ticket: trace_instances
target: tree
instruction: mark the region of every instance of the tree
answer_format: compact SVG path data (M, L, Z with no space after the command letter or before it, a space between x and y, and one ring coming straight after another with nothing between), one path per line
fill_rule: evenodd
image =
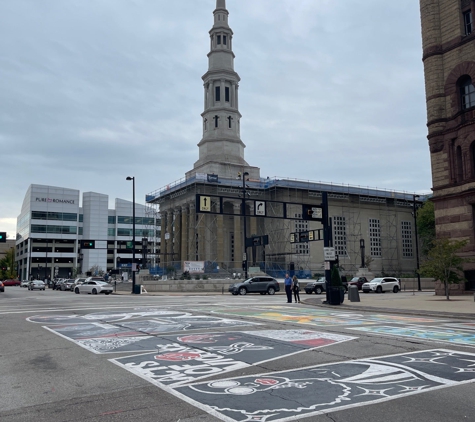
M427 257L433 243L436 238L435 219L434 203L430 200L427 200L422 207L417 210L416 215L416 220L418 235L420 242L420 251L422 257Z
M449 301L449 285L458 283L464 281L463 272L463 264L469 260L456 254L469 242L467 241L455 241L445 238L433 240L433 247L428 251L427 259L422 265L420 269L420 273L426 276L431 277L444 283L446 297Z
M5 257L0 260L0 279L16 279L17 275L15 261L15 252L13 247L8 249L5 255Z

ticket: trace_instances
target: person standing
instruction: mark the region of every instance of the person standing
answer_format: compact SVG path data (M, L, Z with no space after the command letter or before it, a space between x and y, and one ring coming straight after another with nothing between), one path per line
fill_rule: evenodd
M294 299L295 303L301 303L299 293L300 289L299 282L298 278L294 275L292 279L292 288L294 295Z
M285 290L287 297L287 303L292 303L292 280L287 272L284 281Z

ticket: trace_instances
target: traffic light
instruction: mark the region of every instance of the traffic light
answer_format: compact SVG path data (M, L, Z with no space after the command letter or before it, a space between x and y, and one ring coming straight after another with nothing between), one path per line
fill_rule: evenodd
M0 232L0 243L6 243L7 233L5 232Z
M81 249L95 249L95 241L93 240L82 240L80 246Z

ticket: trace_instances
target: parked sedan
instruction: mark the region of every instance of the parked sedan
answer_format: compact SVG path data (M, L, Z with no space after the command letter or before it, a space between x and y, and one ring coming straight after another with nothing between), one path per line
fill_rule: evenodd
M380 278L375 278L370 282L363 284L362 289L365 294L372 291L377 293L388 292L393 291L391 292L397 293L400 289L400 282L397 278L391 277L384 277Z
M365 276L364 278L363 276L361 277L354 277L347 283L350 285L356 285L359 291L360 289L361 291L363 284L368 283L368 281Z
M273 295L281 289L278 282L275 278L267 276L256 276L246 280L242 282L235 283L230 285L228 291L234 295L245 295L248 293L259 293L262 295L266 294Z
M3 281L4 286L20 286L21 283L20 280L12 279L8 279Z
M103 281L90 280L75 286L74 290L75 294L86 293L95 295L99 293L103 293L107 295L113 292L113 286Z
M59 289L62 291L71 290L73 283L74 285L75 280L73 279L64 279L60 285Z
M30 282L28 286L28 290L45 290L46 288L46 286L44 282L40 280L34 280Z
M20 287L22 287L27 288L30 282L30 280L24 280L22 281L21 282Z

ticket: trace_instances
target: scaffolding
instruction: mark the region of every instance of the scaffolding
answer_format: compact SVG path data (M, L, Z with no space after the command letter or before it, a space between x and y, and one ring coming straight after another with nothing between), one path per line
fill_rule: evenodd
M377 273L399 275L412 272L415 267L415 257L402 257L400 222L411 218L411 208L414 200L413 193L286 179L266 179L246 181L246 209L247 237L268 236L269 244L246 248L249 264L278 277L293 267L302 278L324 273L323 242L311 242L303 245L290 243L290 233L309 230L316 230L322 227L319 222L302 220L302 204L317 205L321 203L322 192L328 192L330 217L344 223L344 231L339 227L340 264L348 274L355 273L367 257L361 255L360 240L365 240L370 245L368 219L378 221L380 225L381 256L373 256L371 269ZM166 227L161 227L161 245L160 256L167 262L180 269L183 261L205 261L207 267L220 274L229 276L242 271L244 240L241 209L243 189L241 180L220 178L219 182L210 183L200 178L193 177L170 184L147 196L147 204L166 219ZM211 198L213 212L205 213L195 209L197 194ZM254 201L266 201L266 217L254 215ZM164 233L170 237L165 240Z

